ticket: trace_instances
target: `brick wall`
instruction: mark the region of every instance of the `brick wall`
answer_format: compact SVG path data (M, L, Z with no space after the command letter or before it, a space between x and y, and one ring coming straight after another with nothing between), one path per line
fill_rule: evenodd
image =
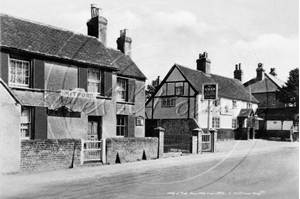
M112 164L116 163L117 157L117 153L120 153L121 156L125 157L125 161L128 162L133 162L135 161L142 160L143 156L144 150L148 151L149 156L151 156L147 158L154 159L156 159L158 154L158 138L131 138L128 137L124 138L111 138L106 140L106 145L107 163Z
M21 166L20 172L34 172L47 171L61 169L66 169L72 167L74 163L79 166L80 162L81 140L79 139L58 139L60 140L52 139L45 139L41 140L22 140L21 145L21 163L20 168Z

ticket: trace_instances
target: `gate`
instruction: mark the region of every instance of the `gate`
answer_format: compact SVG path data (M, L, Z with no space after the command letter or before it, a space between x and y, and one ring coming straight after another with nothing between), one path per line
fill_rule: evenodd
M202 151L205 152L207 151L211 151L211 134L202 134Z
M101 146L103 141L102 140L98 141L84 140L82 140L81 151L81 164L82 166L84 162L91 161L96 161L100 162L102 160L101 157Z

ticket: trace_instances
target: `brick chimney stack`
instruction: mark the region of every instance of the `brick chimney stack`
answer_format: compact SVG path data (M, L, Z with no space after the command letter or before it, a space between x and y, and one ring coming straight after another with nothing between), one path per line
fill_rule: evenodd
M208 59L208 53L204 52L202 55L200 52L199 57L200 58L196 60L197 66L197 70L201 71L208 75L210 75L210 69L211 61L212 60Z
M108 23L107 19L102 16L102 10L98 8L96 4L91 4L91 19L87 22L88 30L88 35L93 36L97 38L106 46L106 41L107 27L107 23Z
M270 74L274 76L277 76L276 69L275 68L271 68L269 75Z
M131 58L131 46L132 40L129 36L128 38L128 30L126 29L122 29L124 30L120 30L120 36L117 40L116 43L117 41L117 49L118 49L126 55L130 56Z
M263 64L262 63L258 63L258 68L256 69L257 73L257 75L256 79L259 81L265 80L264 79L264 75L265 69L264 71Z
M234 78L237 79L242 82L243 71L241 69L241 63L235 65Z

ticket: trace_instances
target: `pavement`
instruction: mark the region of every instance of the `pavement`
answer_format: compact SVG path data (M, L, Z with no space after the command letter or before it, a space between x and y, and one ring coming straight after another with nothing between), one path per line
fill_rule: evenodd
M35 189L39 187L45 186L50 183L71 181L83 179L91 179L95 177L106 177L132 172L143 172L149 170L165 168L173 165L182 164L189 164L196 161L200 161L202 162L214 160L219 160L220 163L226 159L232 157L249 155L251 153L265 153L268 151L275 151L287 147L298 147L300 142L282 142L263 140L250 140L248 141L225 141L217 143L217 152L215 153L204 152L201 154L194 154L177 157L166 158L146 161L147 160L122 164L96 166L92 167L75 167L71 169L53 171L37 173L22 173L1 175L0 186L0 197L5 191L5 195L14 192L26 193L26 190Z

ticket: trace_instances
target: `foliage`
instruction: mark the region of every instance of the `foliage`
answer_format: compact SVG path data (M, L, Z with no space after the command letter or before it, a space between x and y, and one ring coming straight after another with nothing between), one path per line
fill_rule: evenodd
M289 106L293 106L294 107L299 108L299 68L296 68L290 71L288 79L285 86L284 86L279 90L276 93L276 98L281 102Z
M151 84L148 84L145 90L145 93L146 101L149 99L156 90L157 86L158 87L160 83L159 77L160 79L159 75L156 80L153 80Z

